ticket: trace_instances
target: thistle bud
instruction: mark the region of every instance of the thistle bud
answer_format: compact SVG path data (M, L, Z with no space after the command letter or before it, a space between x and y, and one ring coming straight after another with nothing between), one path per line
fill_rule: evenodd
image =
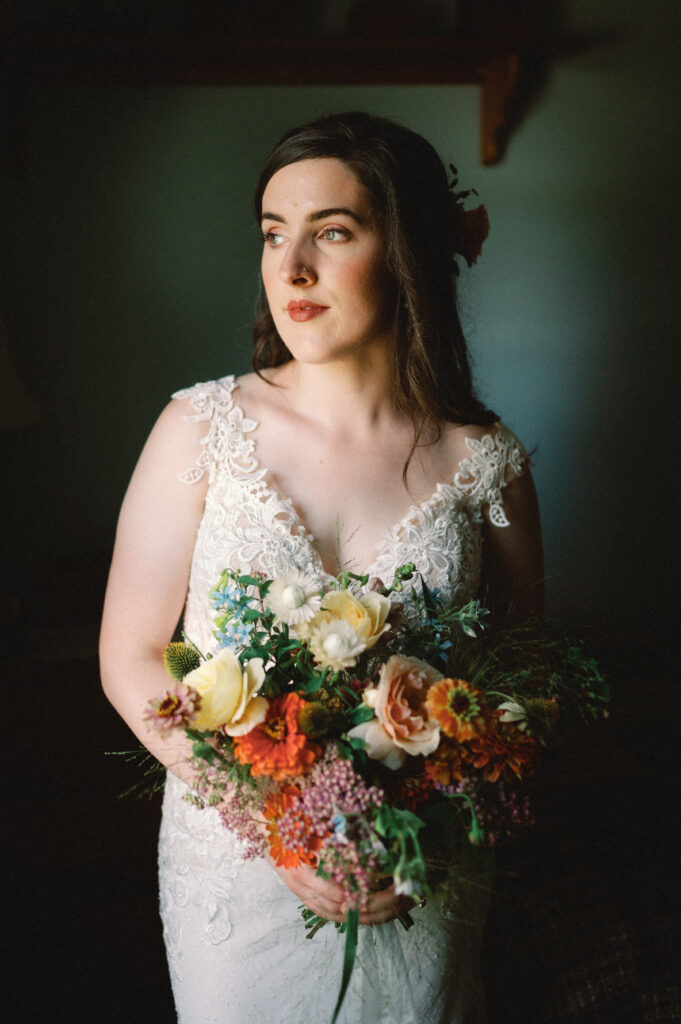
M163 665L170 676L178 680L182 679L201 664L201 659L197 650L193 647L182 642L171 642L166 647L163 653Z

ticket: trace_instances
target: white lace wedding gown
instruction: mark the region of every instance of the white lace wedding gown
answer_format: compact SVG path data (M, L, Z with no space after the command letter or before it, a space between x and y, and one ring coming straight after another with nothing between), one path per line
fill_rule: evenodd
M170 772L165 792L159 850L161 916L179 1024L330 1024L340 982L344 941L331 923L307 940L297 899L264 860L243 860L239 840L222 825L214 809L200 810L183 800L186 786ZM197 420L211 423L196 465L181 476L189 485L208 473L209 485L194 552L185 617L185 632L204 652L213 646L211 592L225 566L276 575L295 566L315 574L322 583L326 575L313 541L289 500L279 496L268 484L266 468L258 464L253 434L258 424L246 417L237 402L238 386L232 376L181 391L175 397L188 398ZM486 895L464 888L448 917L430 904L411 912L416 924L407 932L399 922L361 928L354 975L339 1019L342 1024L477 1024L484 1019L478 961ZM447 600L464 603L477 593L481 558L481 509L488 504L493 525L508 525L502 506L502 488L511 475L520 473L527 454L508 429L498 424L482 437L466 440L471 456L462 462L452 481L440 484L430 499L412 508L402 522L385 532L373 564L362 569L391 582L395 567L413 560L426 579Z

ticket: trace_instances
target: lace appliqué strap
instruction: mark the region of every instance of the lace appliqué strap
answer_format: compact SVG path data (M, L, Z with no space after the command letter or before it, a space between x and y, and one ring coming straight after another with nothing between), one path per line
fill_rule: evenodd
M177 475L180 480L188 484L197 483L207 472L211 481L217 467L222 467L237 475L253 473L256 469L255 442L245 435L256 429L258 423L245 417L240 407L234 402L235 376L229 375L218 380L201 383L175 392L172 397L176 399L188 399L194 414L186 417L189 422L209 422L209 430L199 442L203 447L195 465Z
M454 479L455 486L462 492L471 496L478 506L488 505L491 524L498 527L508 527L510 523L503 508L502 488L509 482L512 473L519 477L530 456L515 436L505 425L497 423L494 430L478 438L466 437L466 444L471 452L471 457L462 460Z

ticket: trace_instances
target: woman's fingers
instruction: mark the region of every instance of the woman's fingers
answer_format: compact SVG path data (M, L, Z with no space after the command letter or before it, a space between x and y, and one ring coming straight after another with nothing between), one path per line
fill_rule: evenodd
M347 915L347 901L341 886L318 875L315 868L305 865L290 869L278 867L272 862L274 869L298 899L309 909L320 916L332 921L343 922ZM366 907L360 914L360 925L374 925L386 923L409 911L415 905L411 897L395 895L394 884L389 885L373 892L369 895Z
M298 899L308 908L320 916L335 921L343 921L345 917L343 905L343 891L336 883L322 878L316 874L316 870L310 866L304 865L290 869L284 869L273 864L274 869Z
M395 919L408 911L415 904L409 897L395 895L393 884L387 888L373 893L369 897L366 908L360 916L360 923L370 925L381 924Z

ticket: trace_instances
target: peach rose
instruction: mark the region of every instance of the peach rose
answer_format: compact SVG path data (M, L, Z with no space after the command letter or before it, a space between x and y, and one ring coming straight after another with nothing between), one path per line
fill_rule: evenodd
M375 711L375 718L353 728L348 735L364 739L368 756L381 761L389 768L396 769L403 765L407 756L429 755L439 746L440 732L437 723L428 718L425 702L430 687L442 678L442 674L419 659L393 655L382 667L377 687L365 692L365 701Z

